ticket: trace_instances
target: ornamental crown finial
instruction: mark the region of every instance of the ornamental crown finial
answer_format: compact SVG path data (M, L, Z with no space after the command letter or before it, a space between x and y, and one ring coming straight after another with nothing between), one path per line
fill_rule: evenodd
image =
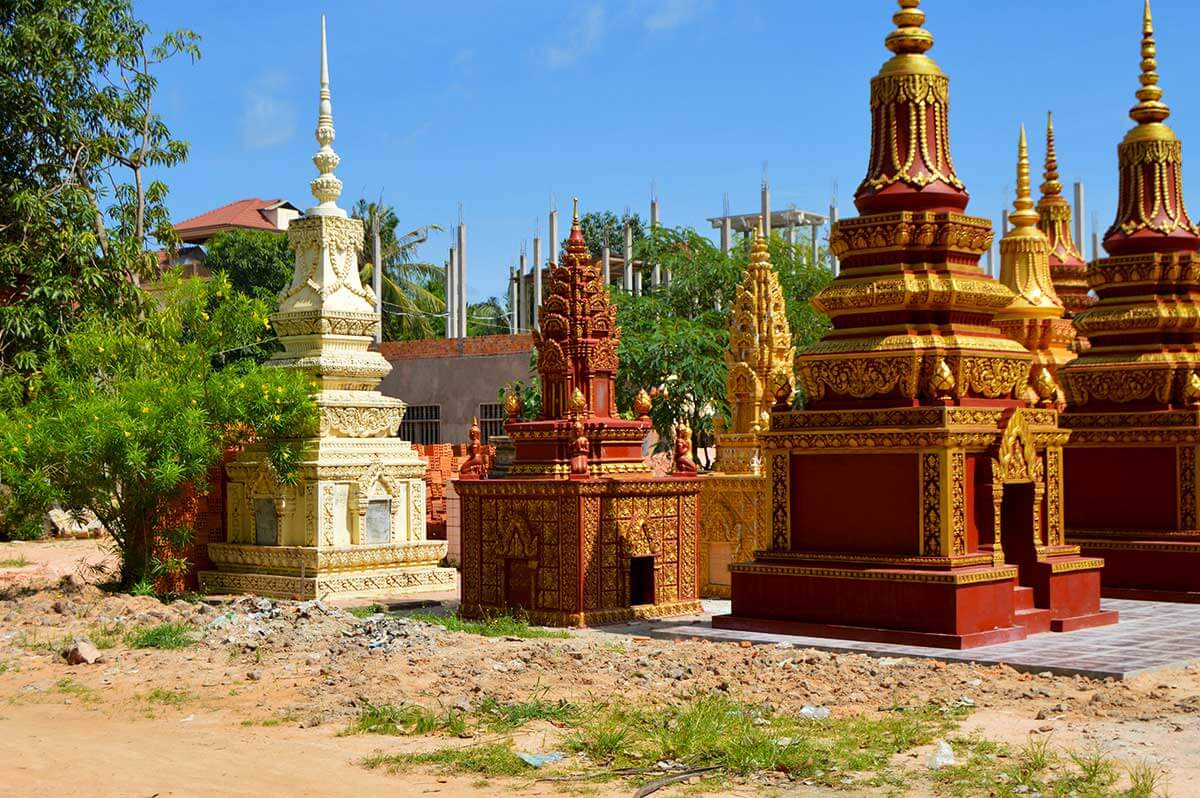
M1034 204L1031 193L1030 167L1026 133L1023 123L1020 127L1016 176L1017 180L1016 196L1013 203L1014 212L1009 215L1009 221L1016 227L1035 227L1040 217L1034 209Z
M921 26L925 19L925 13L919 9L920 0L898 0L900 10L895 13L892 19L897 28L885 38L885 46L895 54L922 54L933 47L933 36Z
M586 252L586 240L583 234L579 214L579 201L577 197L573 197L573 212L572 223L568 240L568 250L575 251L572 247L572 241L584 245L580 252Z
M1170 108L1161 101L1164 92L1159 84L1156 55L1157 51L1151 12L1150 0L1145 0L1143 20L1143 32L1141 48L1140 78L1141 88L1135 93L1139 101L1130 111L1129 116L1142 125L1164 122L1170 115Z
M346 216L345 211L337 206L336 202L341 193L342 183L333 173L341 159L331 146L335 138L335 134L329 85L326 28L326 20L322 15L321 27L320 84L318 118L315 136L320 148L312 159L320 174L309 183L314 198L318 199L318 205L305 212L308 216Z
M1039 186L1043 197L1061 196L1062 185L1059 179L1052 112L1047 113L1046 153L1043 176L1045 181Z

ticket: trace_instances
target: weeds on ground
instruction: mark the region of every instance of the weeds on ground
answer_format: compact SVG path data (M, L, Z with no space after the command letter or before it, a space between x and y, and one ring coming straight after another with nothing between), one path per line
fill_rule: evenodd
M173 706L178 706L189 702L195 699L196 695L185 689L169 690L155 687L144 696L146 703Z
M404 772L415 767L428 766L451 772L477 774L489 777L526 775L532 768L513 752L511 739L502 742L474 745L458 748L451 748L425 753L378 754L361 760L362 766L368 769L383 769L392 774Z
M276 727L296 722L298 717L290 713L286 713L259 720L247 719L240 722L242 726Z
M1160 773L1152 766L1145 763L1128 768L1130 788L1119 790L1120 770L1116 762L1098 749L1075 752L1059 752L1052 747L1048 738L1032 738L1018 750L974 735L950 739L960 764L932 772L931 777L939 794L950 796L990 795L1005 798L1039 794L1045 796L1076 796L1080 798L1106 798L1110 796L1123 796L1127 798L1150 798L1160 794Z
M113 648L120 642L124 634L124 626L119 623L114 622L110 623L96 623L89 626L87 632L87 637L98 649L105 650Z
M387 608L383 605L376 603L370 605L350 607L347 611L352 615L358 618L363 619L379 613L387 613Z
M431 613L419 612L407 616L414 620L441 626L450 631L460 631L487 637L548 638L566 639L570 637L570 633L564 629L555 629L536 627L531 627L526 620L505 615L489 617L481 620L467 620L454 615L439 615Z
M56 692L71 696L79 700L84 703L96 703L100 701L100 697L97 691L70 678L64 678L55 683Z
M32 564L33 563L23 555L17 557L0 560L0 568L21 568Z
M466 733L465 715L455 709L439 714L418 705L405 704L398 706L386 704L366 704L360 711L359 717L340 733L344 735L363 734L377 734L403 736L442 733L457 735Z
M190 646L195 642L190 635L192 627L184 623L164 623L156 626L146 627L141 627L128 631L125 635L125 643L132 648L178 649Z
M558 726L572 726L582 719L583 713L580 707L563 699L551 701L545 698L546 689L536 690L529 700L514 702L501 702L492 697L487 697L479 704L476 713L481 723L491 731L501 732L512 731L531 721L539 720L546 721Z

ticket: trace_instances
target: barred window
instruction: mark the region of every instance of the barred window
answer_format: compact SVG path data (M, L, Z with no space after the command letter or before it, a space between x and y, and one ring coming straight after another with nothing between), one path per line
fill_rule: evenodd
M481 443L488 443L491 436L503 436L506 417L502 405L498 403L484 403L479 405L478 419L481 431Z
M440 405L411 405L406 409L405 414L399 429L399 437L410 442L424 445L441 443L441 430Z

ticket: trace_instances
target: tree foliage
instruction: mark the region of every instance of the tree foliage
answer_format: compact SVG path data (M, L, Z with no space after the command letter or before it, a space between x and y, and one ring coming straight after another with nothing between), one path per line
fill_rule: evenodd
M619 353L618 404L628 410L638 389L649 389L653 397L651 416L663 446L672 441L672 428L683 422L692 429L694 450L711 439L713 415L726 415L724 354L728 344L728 313L750 256L751 241L741 241L727 257L707 238L688 228L673 229L658 227L635 250L635 259L656 263L672 276L668 285L646 288L641 296L633 296L614 290L622 336ZM767 242L788 306L788 317L797 349L814 344L828 329L828 320L811 305L810 299L831 280L825 267L810 264L808 248L790 245L777 235Z
M147 243L170 248L176 241L165 204L166 184L147 178L147 170L172 166L187 157L187 143L173 138L153 105L157 67L177 55L199 58L198 36L183 29L166 34L156 46L147 41L148 27L134 17L129 0L14 0L0 5L0 213L0 371L32 372L54 340L79 320L135 315L144 301L135 281L155 274L156 260Z
M294 257L285 233L266 230L237 229L219 232L207 242L205 265L214 273L222 273L227 277L233 289L251 296L258 296L271 302L290 284L294 268Z
M364 250L360 252L361 278L366 285L371 285L374 269L373 239L377 230L380 238L380 257L383 267L381 283L385 340L410 340L436 337L444 333L446 312L443 270L436 265L414 261L417 248L427 241L429 231L442 229L437 225L431 224L400 234L398 218L393 208L384 204L381 197L376 203L361 199L356 202L351 213L352 217L364 220ZM433 290L440 281L441 290Z
M611 211L595 211L584 214L580 219L580 225L590 253L594 258L601 258L603 246L609 247L611 253L619 256L624 247L625 237L625 226L627 222L633 227L633 241L635 248L646 238L646 228L638 214L625 214L619 217ZM565 250L567 238L561 242L561 247Z
M120 320L86 319L45 353L42 369L29 386L30 400L0 406L0 478L12 493L8 524L39 523L41 515L54 503L71 512L92 511L111 533L122 563L121 582L126 588L152 579L164 565L156 556L164 539L177 544L189 530L161 529L157 521L186 482L204 488L208 469L218 461L225 447L245 442L251 435L270 443L271 462L286 480L294 473L298 452L292 439L315 429L316 414L309 377L299 372L262 365L259 344L269 328L267 317L274 306L232 290L224 275L217 274L209 281L168 279L167 300L141 317Z

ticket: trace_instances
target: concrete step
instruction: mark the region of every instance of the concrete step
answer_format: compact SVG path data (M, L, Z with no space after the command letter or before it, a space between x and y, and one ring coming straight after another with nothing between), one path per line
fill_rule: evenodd
M1018 610L1014 615L1014 624L1023 627L1028 635L1038 634L1050 631L1052 618L1050 610L1031 608Z
M1035 608L1034 599L1034 588L1017 585L1014 589L1014 609L1019 611L1033 609Z

